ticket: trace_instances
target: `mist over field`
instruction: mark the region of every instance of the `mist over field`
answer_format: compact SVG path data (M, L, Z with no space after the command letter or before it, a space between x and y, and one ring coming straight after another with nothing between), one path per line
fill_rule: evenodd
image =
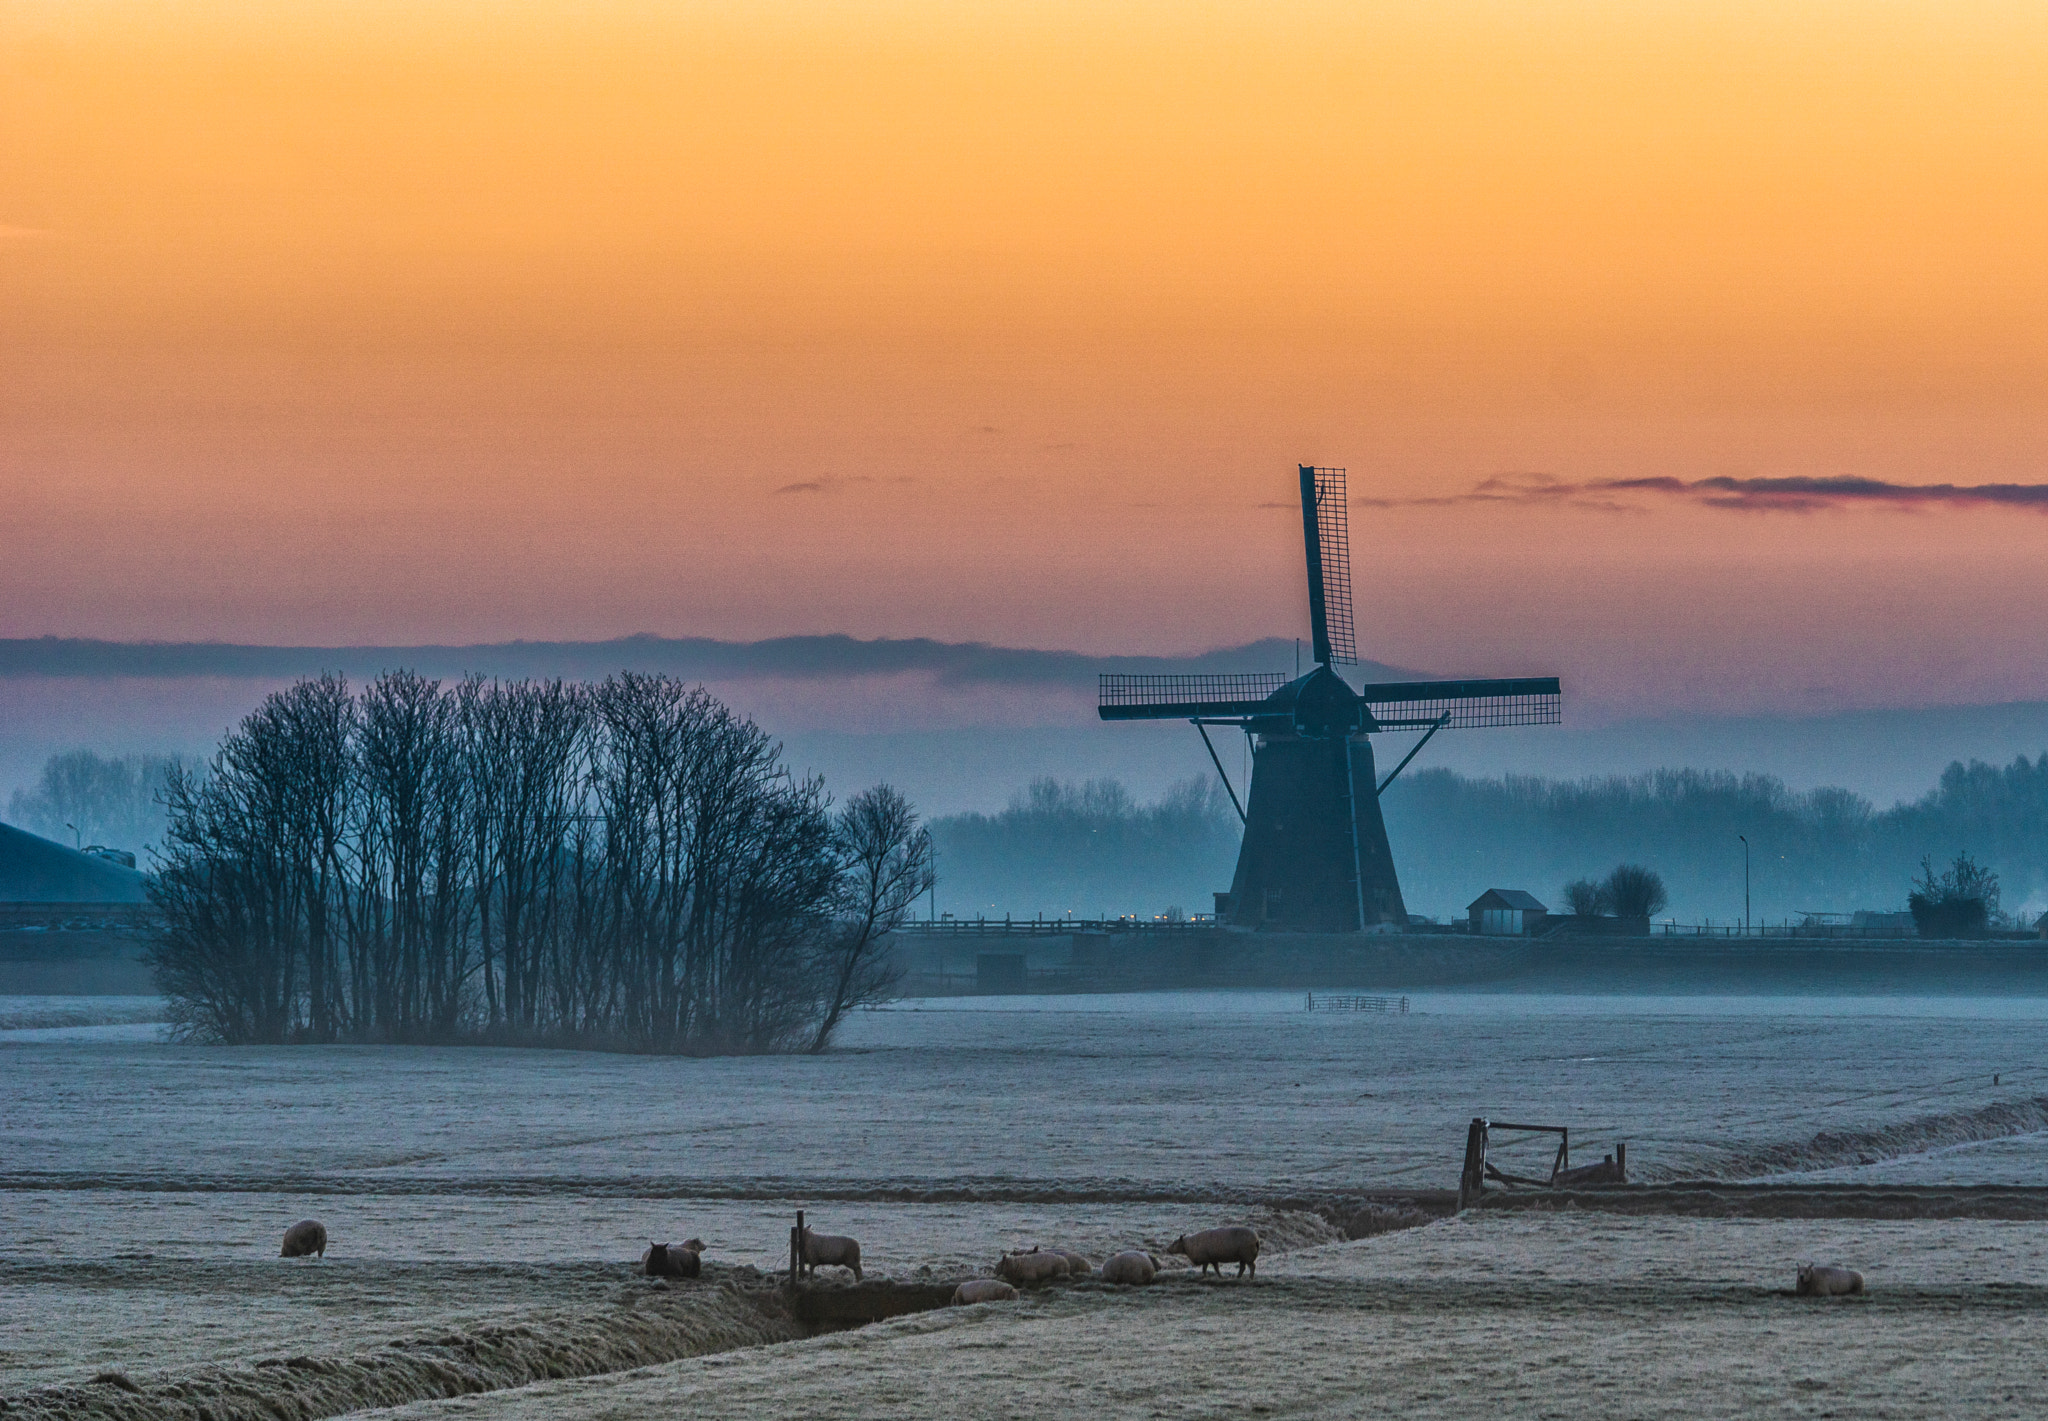
M1154 801L1187 776L1213 773L1197 736L1182 722L1104 724L1095 717L1096 674L1282 671L1295 667L1296 643L1277 637L1192 655L1102 657L921 639L863 640L837 636L729 642L700 638L631 637L602 642L524 642L469 646L283 647L102 642L45 638L0 640L0 802L32 788L50 756L83 748L105 755L203 756L266 695L301 675L339 669L357 683L398 667L449 682L468 675L590 679L619 670L666 673L697 681L781 740L794 767L823 773L834 788L890 781L931 816L996 812L1037 778L1119 780L1136 799ZM2048 749L2048 700L1711 714L1668 699L1598 700L1567 678L1561 726L1464 731L1435 738L1413 768L1447 768L1469 776L1535 775L1558 780L1683 768L1775 776L1794 792L1840 786L1884 808L1925 795L1951 761L2003 763ZM1416 668L1368 662L1350 672L1353 683L1468 672L1459 664ZM1413 737L1378 736L1375 751L1391 767ZM1240 777L1239 750L1219 740L1227 770Z
M1279 638L1185 658L1107 658L929 641L812 637L745 643L643 637L603 643L515 643L492 647L295 648L34 641L0 642L0 803L9 822L63 842L99 842L147 855L162 814L152 800L169 756L199 760L284 677L313 666L345 665L357 680L400 660L452 681L464 673L581 677L618 664L699 678L783 743L791 770L819 774L840 799L878 781L898 785L932 825L940 857L938 894L920 913L1088 917L1206 911L1231 880L1240 829L1199 740L1184 723L1101 724L1093 715L1093 677L1098 670L1191 672L1289 667L1294 644ZM1576 710L1568 685L1564 726L1452 733L1435 738L1387 792L1383 805L1408 910L1445 920L1489 887L1522 887L1554 906L1563 882L1640 861L1664 875L1678 922L1730 922L1742 916L1742 833L1750 837L1752 917L1775 921L1807 911L1901 910L1920 861L1969 852L2000 875L2007 914L2028 918L2048 904L2048 809L2037 760L2048 748L2048 703L1857 710L1817 716L1600 718ZM1217 740L1225 771L1242 794L1248 763L1240 737ZM1413 741L1385 734L1374 741L1384 774ZM1364 680L1419 674L1369 663Z

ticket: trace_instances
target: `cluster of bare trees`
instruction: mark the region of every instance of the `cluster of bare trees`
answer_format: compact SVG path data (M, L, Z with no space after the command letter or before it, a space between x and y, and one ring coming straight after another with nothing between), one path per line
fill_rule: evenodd
M666 677L622 674L595 685L469 680L449 688L401 671L353 692L339 676L307 680L273 695L228 736L205 768L174 771L165 790L168 823L154 890L162 924L153 964L189 1035L228 1042L493 1040L697 1053L822 1049L850 1009L886 995L894 981L883 940L933 882L930 841L904 797L884 784L833 811L820 780L792 777L772 739L705 692Z
M1669 896L1662 878L1656 871L1640 865L1620 864L1602 881L1580 878L1566 883L1561 890L1561 897L1572 915L1583 917L1612 917L1647 920L1663 910L1668 904Z

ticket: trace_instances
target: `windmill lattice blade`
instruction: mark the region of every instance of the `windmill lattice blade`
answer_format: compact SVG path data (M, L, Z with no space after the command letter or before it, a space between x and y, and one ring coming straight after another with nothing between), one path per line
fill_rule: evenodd
M1561 689L1556 677L1370 684L1360 688L1360 695L1369 705L1375 720L1382 729L1417 728L1434 724L1448 714L1444 729L1483 728L1561 723Z
M1347 474L1345 468L1314 468L1314 490L1317 536L1320 552L1321 596L1330 660L1344 664L1356 664L1355 613L1348 536L1348 507Z
M1102 719L1180 719L1198 717L1244 717L1258 714L1266 698L1286 684L1289 678L1280 673L1145 675L1102 673L1099 678L1099 714Z

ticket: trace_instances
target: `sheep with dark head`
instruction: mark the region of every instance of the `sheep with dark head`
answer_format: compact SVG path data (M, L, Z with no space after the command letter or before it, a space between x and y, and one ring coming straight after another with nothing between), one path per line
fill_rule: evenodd
M324 1225L315 1220L302 1220L289 1228L284 1235L280 1255L286 1258L318 1255L323 1258L328 1239Z
M653 1278L695 1278L701 1275L701 1241L694 1239L685 1244L653 1243L643 1255L638 1269L643 1275Z
M1177 1238L1167 1251L1187 1258L1191 1262L1201 1265L1200 1271L1204 1276L1212 1266L1220 1278L1223 1263L1234 1262L1238 1265L1237 1276L1242 1277L1249 1271L1255 1278L1260 1241L1254 1229L1242 1226L1228 1226L1206 1230Z

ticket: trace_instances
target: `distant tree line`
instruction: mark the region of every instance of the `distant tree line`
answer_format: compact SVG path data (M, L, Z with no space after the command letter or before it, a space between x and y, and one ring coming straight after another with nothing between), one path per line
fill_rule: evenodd
M865 791L834 813L820 780L790 775L772 739L706 693L664 676L621 674L594 685L470 680L449 687L399 671L355 691L335 675L303 681L266 699L201 767L172 767L164 786L167 826L152 889L162 924L151 962L186 1034L220 1042L429 1042L479 1040L698 1053L822 1050L850 1009L887 994L894 978L880 941L931 883L930 841L909 804L888 785Z
M1578 780L1467 777L1448 770L1409 771L1382 800L1406 901L1412 911L1456 917L1486 888L1526 888L1559 912L1571 907L1558 888L1608 864L1647 865L1659 876L1655 912L1691 922L1738 920L1742 911L1742 834L1749 837L1756 918L1796 917L1801 910L1904 910L1928 859L1942 865L1964 850L2003 876L2005 903L2016 907L2048 901L2048 754L2004 765L1952 763L1929 795L1882 810L1845 789L1790 790L1777 777L1684 770ZM1174 906L1205 912L1211 892L1228 888L1242 828L1214 778L1185 781L1156 803L1139 803L1118 783L1038 781L998 813L948 816L932 822L942 876L940 907L963 915L1157 913ZM1593 880L1588 904L1610 915ZM1630 902L1641 913L1646 883Z
M941 909L959 916L1114 916L1128 912L1210 912L1213 892L1229 889L1242 826L1214 778L1193 777L1174 784L1156 803L1138 803L1119 782L1097 779L1075 784L1044 777L1034 781L996 814L968 813L933 819L931 827L938 855Z
M49 757L33 789L15 789L8 801L7 820L22 829L73 847L104 846L146 856L158 843L164 822L160 798L167 778L180 761L173 757L140 754L106 756L82 748Z
M1793 792L1775 777L1683 770L1567 781L1531 777L1469 778L1444 770L1410 772L1382 801L1409 905L1455 912L1485 887L1527 887L1535 891L1579 877L1589 865L1622 860L1655 866L1665 881L1671 908L1686 921L1739 919L1742 908L1742 834L1751 842L1752 893L1757 918L1796 918L1800 911L1904 910L1928 859L1944 864L1963 851L2003 873L2008 899L2018 905L2048 899L2048 754L2004 765L1952 763L1927 796L1880 811L1863 797L1835 787Z

